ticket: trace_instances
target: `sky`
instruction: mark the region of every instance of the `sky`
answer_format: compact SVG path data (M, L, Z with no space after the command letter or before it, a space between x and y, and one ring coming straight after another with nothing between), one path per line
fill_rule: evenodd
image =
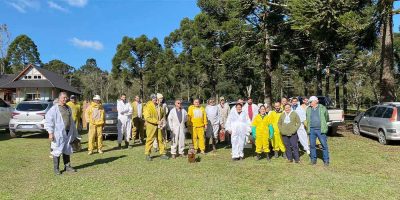
M116 48L124 36L137 37L144 34L151 38L156 37L162 45L165 36L179 27L181 20L186 17L192 18L201 11L196 4L196 0L0 0L0 24L7 24L8 28L11 33L12 39L21 34L26 34L34 41L38 48L42 62L46 63L51 60L58 59L76 68L83 66L88 58L95 58L98 66L104 70L110 71L112 67L112 58L116 52Z
M179 27L180 21L186 17L192 18L201 11L196 4L196 0L0 0L0 24L7 24L13 38L21 34L26 34L34 41L38 48L42 62L46 63L51 60L58 59L76 68L83 66L87 58L95 58L99 67L110 72L112 66L112 58L116 52L116 48L124 36L137 37L144 34L151 38L156 37L162 45L165 36ZM394 31L399 33L400 21L400 15L395 15L394 20ZM400 2L395 2L395 9L400 8Z

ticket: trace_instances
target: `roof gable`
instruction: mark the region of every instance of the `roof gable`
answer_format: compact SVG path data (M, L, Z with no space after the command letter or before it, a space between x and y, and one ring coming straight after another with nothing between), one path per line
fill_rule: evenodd
M55 73L45 69L29 64L26 68L17 75L14 75L6 80L4 82L1 86L6 88L19 87L53 87L78 94L82 94L78 90L70 85L67 80ZM25 76L31 74L29 73L34 73L29 76L36 76L36 78L29 79L25 79ZM40 80L37 76L41 75ZM6 81L12 78L12 81Z

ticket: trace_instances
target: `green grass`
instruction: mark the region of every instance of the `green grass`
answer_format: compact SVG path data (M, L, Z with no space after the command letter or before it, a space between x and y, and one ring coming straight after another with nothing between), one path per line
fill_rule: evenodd
M331 156L331 165L327 168L323 166L322 161L318 160L317 166L310 166L308 156L302 155L302 164L288 164L282 158L274 159L269 163L265 160L257 161L251 156L240 162L231 162L229 149L219 149L216 154L210 154L201 157L201 162L194 164L189 164L186 159L181 158L167 161L156 158L151 162L145 161L143 146L137 146L132 149L112 150L116 145L116 141L106 140L105 145L106 152L102 155L96 154L88 156L86 151L77 153L72 156L72 163L78 169L78 173L55 176L52 170L52 161L49 157L49 143L45 135L29 135L22 138L11 139L6 133L0 133L0 174L1 180L0 199L322 199L400 199L398 188L400 184L400 144L382 146L373 138L357 136L338 130L343 137L329 137L329 141ZM82 146L86 148L86 143Z

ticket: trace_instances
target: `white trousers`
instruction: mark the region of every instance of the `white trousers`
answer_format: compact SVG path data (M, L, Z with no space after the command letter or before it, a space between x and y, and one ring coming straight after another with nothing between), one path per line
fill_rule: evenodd
M232 153L232 158L235 158L244 157L244 153L243 151L246 140L246 133L235 133L231 135Z
M133 121L129 118L125 118L127 119L118 119L118 125L117 123L118 133L118 143L121 144L122 142L123 136L125 136L125 141L128 142L130 141L131 136L132 126L131 121Z
M301 125L298 130L297 132L299 139L299 140L305 151L310 150L309 143L309 141L307 133L305 129L304 124L301 124Z
M185 135L184 128L182 127L175 133L176 132L172 132L172 137L171 154L174 155L175 155L178 148L178 153L182 155L184 154L185 144Z

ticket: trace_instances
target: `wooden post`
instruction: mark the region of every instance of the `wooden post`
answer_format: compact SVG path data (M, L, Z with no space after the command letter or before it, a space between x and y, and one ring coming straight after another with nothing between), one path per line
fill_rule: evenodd
M51 92L52 94L52 100L54 100L54 88L53 87Z
M39 95L38 94L38 88L36 88L36 97L37 99ZM40 100L39 98L38 100ZM35 98L35 100L36 100L36 99Z

